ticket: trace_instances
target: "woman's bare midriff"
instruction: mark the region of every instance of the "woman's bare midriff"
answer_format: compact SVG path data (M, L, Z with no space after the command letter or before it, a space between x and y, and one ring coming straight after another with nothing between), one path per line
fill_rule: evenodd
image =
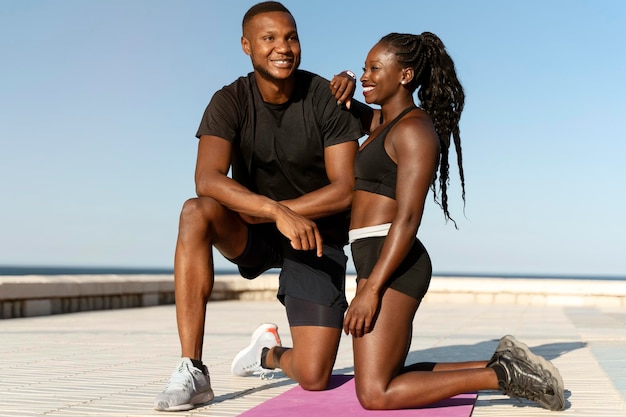
M392 222L395 216L397 209L397 203L394 199L381 195L365 191L356 190L353 195L350 230L354 229L388 223Z

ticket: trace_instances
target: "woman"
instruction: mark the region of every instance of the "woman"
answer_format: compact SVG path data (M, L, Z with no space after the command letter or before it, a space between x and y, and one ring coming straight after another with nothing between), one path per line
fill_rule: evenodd
M356 178L350 229L351 248L357 272L357 292L344 318L344 332L353 336L355 379L357 395L362 406L368 409L398 409L419 407L466 392L500 389L509 395L531 399L551 410L564 409L563 383L558 371L551 363L531 353L526 346L511 336L503 337L491 360L459 363L422 363L404 366L410 346L413 318L429 285L432 269L428 254L416 236L429 188L433 189L446 218L451 220L447 205L448 151L452 138L456 150L464 200L464 185L459 128L459 122L464 103L463 89L457 78L453 62L440 39L434 34L425 32L420 35L392 33L382 38L369 52L361 79L365 101L380 106L380 111L366 111L371 121L369 138L360 146L355 165ZM413 93L417 90L420 106L415 105Z

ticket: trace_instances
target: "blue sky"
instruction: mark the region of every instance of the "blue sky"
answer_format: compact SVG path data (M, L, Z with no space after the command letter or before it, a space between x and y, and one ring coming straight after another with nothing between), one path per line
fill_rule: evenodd
M626 72L626 3L621 1L531 0L522 2L486 1L366 1L356 2L284 0L297 22L303 50L302 68L328 77L348 67L360 75L366 53L380 37L390 32L434 32L442 38L454 60L467 97L461 127L467 196L465 211L459 194L457 170L451 170L450 208L460 230L445 222L440 209L430 201L419 234L432 256L435 272L626 276L625 164ZM179 211L184 200L194 195L195 132L206 104L215 91L252 69L240 47L241 17L257 1L69 0L0 1L0 197L0 265L172 267ZM230 264L217 256L216 267L230 269Z

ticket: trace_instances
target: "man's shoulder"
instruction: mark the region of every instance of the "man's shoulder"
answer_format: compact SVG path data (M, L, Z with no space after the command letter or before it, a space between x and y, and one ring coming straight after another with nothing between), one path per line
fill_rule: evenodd
M238 94L249 91L253 76L253 73L249 73L248 75L239 77L229 84L224 86L214 94Z
M317 86L320 85L328 86L329 81L323 77L315 73L306 70L298 69L295 74L298 81L307 81L313 85Z
M237 107L245 106L249 100L252 82L251 73L246 76L241 76L229 84L224 86L213 94L210 105L212 107L216 106Z
M309 100L321 105L326 105L324 104L333 98L329 86L330 82L323 77L315 73L300 69L295 73L297 89L296 96L306 97Z

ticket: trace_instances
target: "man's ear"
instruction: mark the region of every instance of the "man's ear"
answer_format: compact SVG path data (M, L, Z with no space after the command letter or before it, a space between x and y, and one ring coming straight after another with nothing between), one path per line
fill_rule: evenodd
M249 56L251 55L250 44L250 43L243 35L241 38L241 43L242 49L245 54Z

